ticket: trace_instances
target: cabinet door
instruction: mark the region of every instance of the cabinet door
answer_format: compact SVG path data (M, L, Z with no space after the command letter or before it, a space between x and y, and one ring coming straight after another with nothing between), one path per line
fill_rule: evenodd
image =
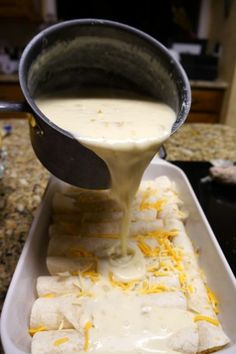
M216 113L220 112L222 104L223 96L224 91L220 90L204 89L193 89L192 92L192 105L191 109L195 112L207 112Z
M191 110L187 118L186 123L218 123L219 121L219 115L218 115L214 113L196 112L193 112Z
M3 20L5 19L6 21L10 19L13 20L22 20L35 21L39 21L43 18L42 17L40 13L40 6L37 6L37 2L33 0L0 0L0 19ZM39 1L38 4L40 5Z
M16 101L21 102L19 101L24 101L24 97L19 85L20 84L14 83L1 83L0 86L0 101ZM16 112L12 113L6 112L0 112L0 119L17 118L24 118L28 117L28 114L23 112Z
M3 83L1 84L0 85L0 100L3 101L23 101L24 99L24 97L20 87L18 83Z
M192 123L190 122L198 123L196 122L203 123L219 123L220 114L222 106L224 94L224 90L220 89L194 88L192 90L192 103L190 112L188 117L187 122Z

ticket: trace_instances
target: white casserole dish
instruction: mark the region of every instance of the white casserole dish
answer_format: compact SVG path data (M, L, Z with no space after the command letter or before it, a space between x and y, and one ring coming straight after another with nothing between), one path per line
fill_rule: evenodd
M31 338L28 334L28 327L31 308L36 296L35 284L37 276L48 274L46 267L46 255L48 240L47 231L50 218L50 212L52 197L55 191L62 182L52 177L47 188L42 202L37 212L22 253L17 266L8 291L3 308L1 320L1 336L5 354L29 354ZM199 262L201 267L205 270L209 285L216 293L220 303L220 313L219 317L222 325L231 342L228 347L217 352L220 354L236 354L236 308L235 304L236 294L236 282L233 274L224 256L200 206L184 173L178 168L171 164L161 160L155 159L145 172L144 179L153 179L161 175L166 175L171 179L176 182L186 208L190 213L186 226L187 231L195 247L200 250Z

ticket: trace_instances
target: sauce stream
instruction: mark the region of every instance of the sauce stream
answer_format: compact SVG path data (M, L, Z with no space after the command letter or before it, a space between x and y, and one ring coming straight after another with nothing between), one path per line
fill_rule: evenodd
M133 198L139 186L143 173L163 142L170 136L172 126L175 120L175 112L165 104L143 97L129 95L125 96L121 95L120 92L115 92L115 95L103 93L93 93L93 96L87 96L63 95L43 97L36 99L36 103L41 111L55 124L61 128L69 132L82 144L91 150L104 160L108 167L111 177L111 193L113 197L119 204L123 213L120 233L121 247L121 254L123 257L127 256L127 242L129 234L130 212Z

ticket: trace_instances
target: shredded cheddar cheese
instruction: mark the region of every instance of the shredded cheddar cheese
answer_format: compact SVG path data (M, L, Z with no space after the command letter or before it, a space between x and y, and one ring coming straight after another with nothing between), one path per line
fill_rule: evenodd
M158 240L158 242L163 239L171 239L177 235L179 231L176 229L170 230L168 231L164 230L160 229L162 230L158 230L151 232L147 232L149 233L145 234L145 237L152 238L154 238Z
M91 279L92 282L94 283L98 281L100 277L100 274L98 272L91 270L87 271L85 271L80 274L83 276L83 277Z
M57 296L53 293L47 293L45 294L44 294L40 297L45 298L53 298Z
M58 347L59 346L69 341L69 338L67 337L63 337L61 338L60 338L54 341L53 345Z
M177 263L175 266L176 270L180 271L180 272L184 270L184 268L182 264L181 263Z
M149 209L155 209L159 212L162 211L163 207L166 203L166 200L162 199L155 201L157 202L152 203L146 202L146 198L141 202L140 209L141 211Z
M189 283L186 287L187 292L190 294L192 294L194 291L194 287L190 284Z
M169 254L176 262L178 265L178 262L182 260L182 255L181 250L176 248L177 247L172 247L170 241L166 239L167 240L163 240L163 246L165 247Z
M181 286L184 287L185 287L186 283L186 277L185 272L184 274L183 272L179 274L179 281Z
M207 293L209 301L211 304L215 313L218 314L219 314L219 303L217 298L214 292L207 286L206 287Z
M58 330L62 330L64 327L64 320L62 320L58 328Z
M167 275L169 275L169 271L155 271L157 272L153 272L153 275L157 277L169 276Z
M216 326L220 325L219 324L219 321L216 319L203 315L196 315L194 318L194 322L201 321L206 321Z
M122 282L115 279L114 280L113 274L111 271L109 274L109 279L112 285L115 286L119 287L123 290L131 290L138 282L138 280L134 280L127 282Z
M143 254L147 257L154 257L158 256L159 252L159 248L155 247L156 248L153 248L150 246L145 242L144 241L140 236L139 239L138 238L137 244Z
M89 321L85 324L84 329L84 349L83 347L84 351L86 351L87 352L89 348L89 330L92 328L93 324L91 321Z
M170 287L169 289L167 286L160 284L151 284L147 281L144 281L141 289L140 289L139 293L143 295L145 294L149 294L158 293L166 291L170 291Z
M84 267L82 268L84 269L79 269L74 271L70 271L70 274L73 276L79 276L81 278L81 274L92 271L96 272L97 268L98 259L97 257L93 257L92 260L92 262L88 264ZM79 287L81 287L81 284L79 284ZM81 279L79 280L81 281Z
M85 296L89 297L93 297L94 295L94 294L88 291L83 290L76 296L80 297L84 296L87 297Z
M74 257L94 257L94 254L91 252L87 250L82 247L75 247L77 248L72 248L67 252L67 256Z
M187 294L193 292L193 287L189 284L187 284L187 280L186 275L184 272L180 272L178 276L180 284L182 290L185 295L189 295Z
M148 267L147 268L148 273L149 272L153 272L157 271L160 267L160 266L159 262L158 262Z
M28 333L32 336L36 333L41 331L45 331L48 329L44 326L39 326L41 327L34 328L30 328L28 329Z
M162 261L160 263L160 269L158 273L160 272L164 272L166 276L166 273L171 272L175 272L176 269L175 268L172 264L168 264Z

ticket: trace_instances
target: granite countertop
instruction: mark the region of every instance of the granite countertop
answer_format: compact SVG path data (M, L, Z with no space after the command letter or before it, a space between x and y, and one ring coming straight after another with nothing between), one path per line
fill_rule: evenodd
M3 146L7 153L6 162L6 169L3 177L0 181L0 307L5 297L7 289L26 238L36 210L40 202L49 177L49 173L41 164L34 155L29 139L28 124L26 120L16 119L10 119L12 120L0 121L0 129L6 124L12 124L12 134L3 138ZM236 130L234 130L222 125L198 124L185 124L178 132L173 135L165 145L167 152L167 160L206 161L217 158L228 159L236 161Z

